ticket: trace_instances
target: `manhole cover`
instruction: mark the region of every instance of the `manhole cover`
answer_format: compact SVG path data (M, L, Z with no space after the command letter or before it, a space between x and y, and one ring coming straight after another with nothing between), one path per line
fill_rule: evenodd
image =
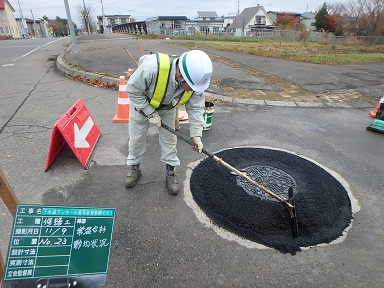
M253 180L262 185L268 189L284 199L288 199L288 189L292 187L295 195L296 186L294 179L290 175L283 171L274 167L259 165L247 167L241 171ZM257 187L248 181L238 175L236 178L237 182L249 195L258 197L265 200L279 201L262 191Z
M240 170L245 170L250 177L286 199L289 186L294 186L296 214L299 228L299 237L293 238L291 228L290 216L288 210L281 202L277 201L241 180L235 175L231 174L229 169L217 163L210 158L206 158L195 167L190 178L190 187L193 198L203 212L217 225L243 238L275 249L285 253L295 253L305 247L331 242L342 236L344 231L350 226L352 219L352 207L348 192L343 185L322 166L297 155L286 151L263 148L247 148L227 149L216 154L226 162Z

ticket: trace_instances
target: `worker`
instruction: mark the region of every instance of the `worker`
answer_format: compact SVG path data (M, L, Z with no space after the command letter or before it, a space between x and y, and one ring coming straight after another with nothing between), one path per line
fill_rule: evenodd
M205 100L204 91L208 88L213 69L211 60L207 54L200 50L191 50L178 57L160 53L156 53L142 56L139 60L139 65L136 71L131 75L126 87L127 92L130 98L129 138L127 164L130 168L125 183L126 188L134 187L141 175L140 163L146 150L146 138L150 124L159 127L160 160L165 163L165 173L166 185L169 193L175 195L179 194L179 187L175 167L180 165L176 147L178 137L161 127L161 122L175 129L175 121L176 109L184 104L188 114L189 124L189 134L194 144L193 149L201 153L204 146L201 139L204 122L203 116L205 109Z

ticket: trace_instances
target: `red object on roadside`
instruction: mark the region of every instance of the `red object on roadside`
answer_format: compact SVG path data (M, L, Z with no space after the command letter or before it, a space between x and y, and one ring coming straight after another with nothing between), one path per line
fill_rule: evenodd
M67 143L80 162L84 169L88 169L90 160L101 136L101 132L87 109L83 101L80 98L58 121L53 128L50 144L48 152L45 171L47 171L50 166L65 145Z

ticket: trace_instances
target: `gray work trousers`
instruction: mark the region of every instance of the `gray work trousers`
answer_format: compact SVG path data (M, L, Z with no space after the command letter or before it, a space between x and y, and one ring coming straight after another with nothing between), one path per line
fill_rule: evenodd
M129 153L127 159L127 165L129 166L137 164L141 162L146 151L146 143L147 135L150 123L147 117L137 112L131 104L130 107L129 130L129 144L128 142ZM161 149L161 161L172 166L176 166L180 165L180 161L177 156L177 150L176 146L177 142L177 137L165 129L163 128L159 128L159 142ZM161 110L157 111L161 118L162 122L170 127L175 128L175 123L176 109L172 109L170 110Z

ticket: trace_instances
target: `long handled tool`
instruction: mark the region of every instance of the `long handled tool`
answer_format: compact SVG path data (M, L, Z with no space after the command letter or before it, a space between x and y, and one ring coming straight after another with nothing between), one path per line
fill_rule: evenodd
M257 187L261 190L277 200L284 204L289 211L291 220L292 233L294 238L298 237L299 233L293 196L293 190L291 186L288 191L289 197L288 201L284 199L267 188L252 179L244 173L240 171L223 160L215 155L211 153L204 148L203 148L202 152L214 160L219 164L224 166L239 176L243 178ZM167 130L192 146L195 146L195 143L190 139L186 137L182 134L163 123L161 123L161 127Z
M123 48L130 57L135 63L138 67L138 63L137 62L131 54L126 48L124 45Z
M138 37L136 37L136 40L139 48L142 56L144 55L143 52L142 48L139 41Z

